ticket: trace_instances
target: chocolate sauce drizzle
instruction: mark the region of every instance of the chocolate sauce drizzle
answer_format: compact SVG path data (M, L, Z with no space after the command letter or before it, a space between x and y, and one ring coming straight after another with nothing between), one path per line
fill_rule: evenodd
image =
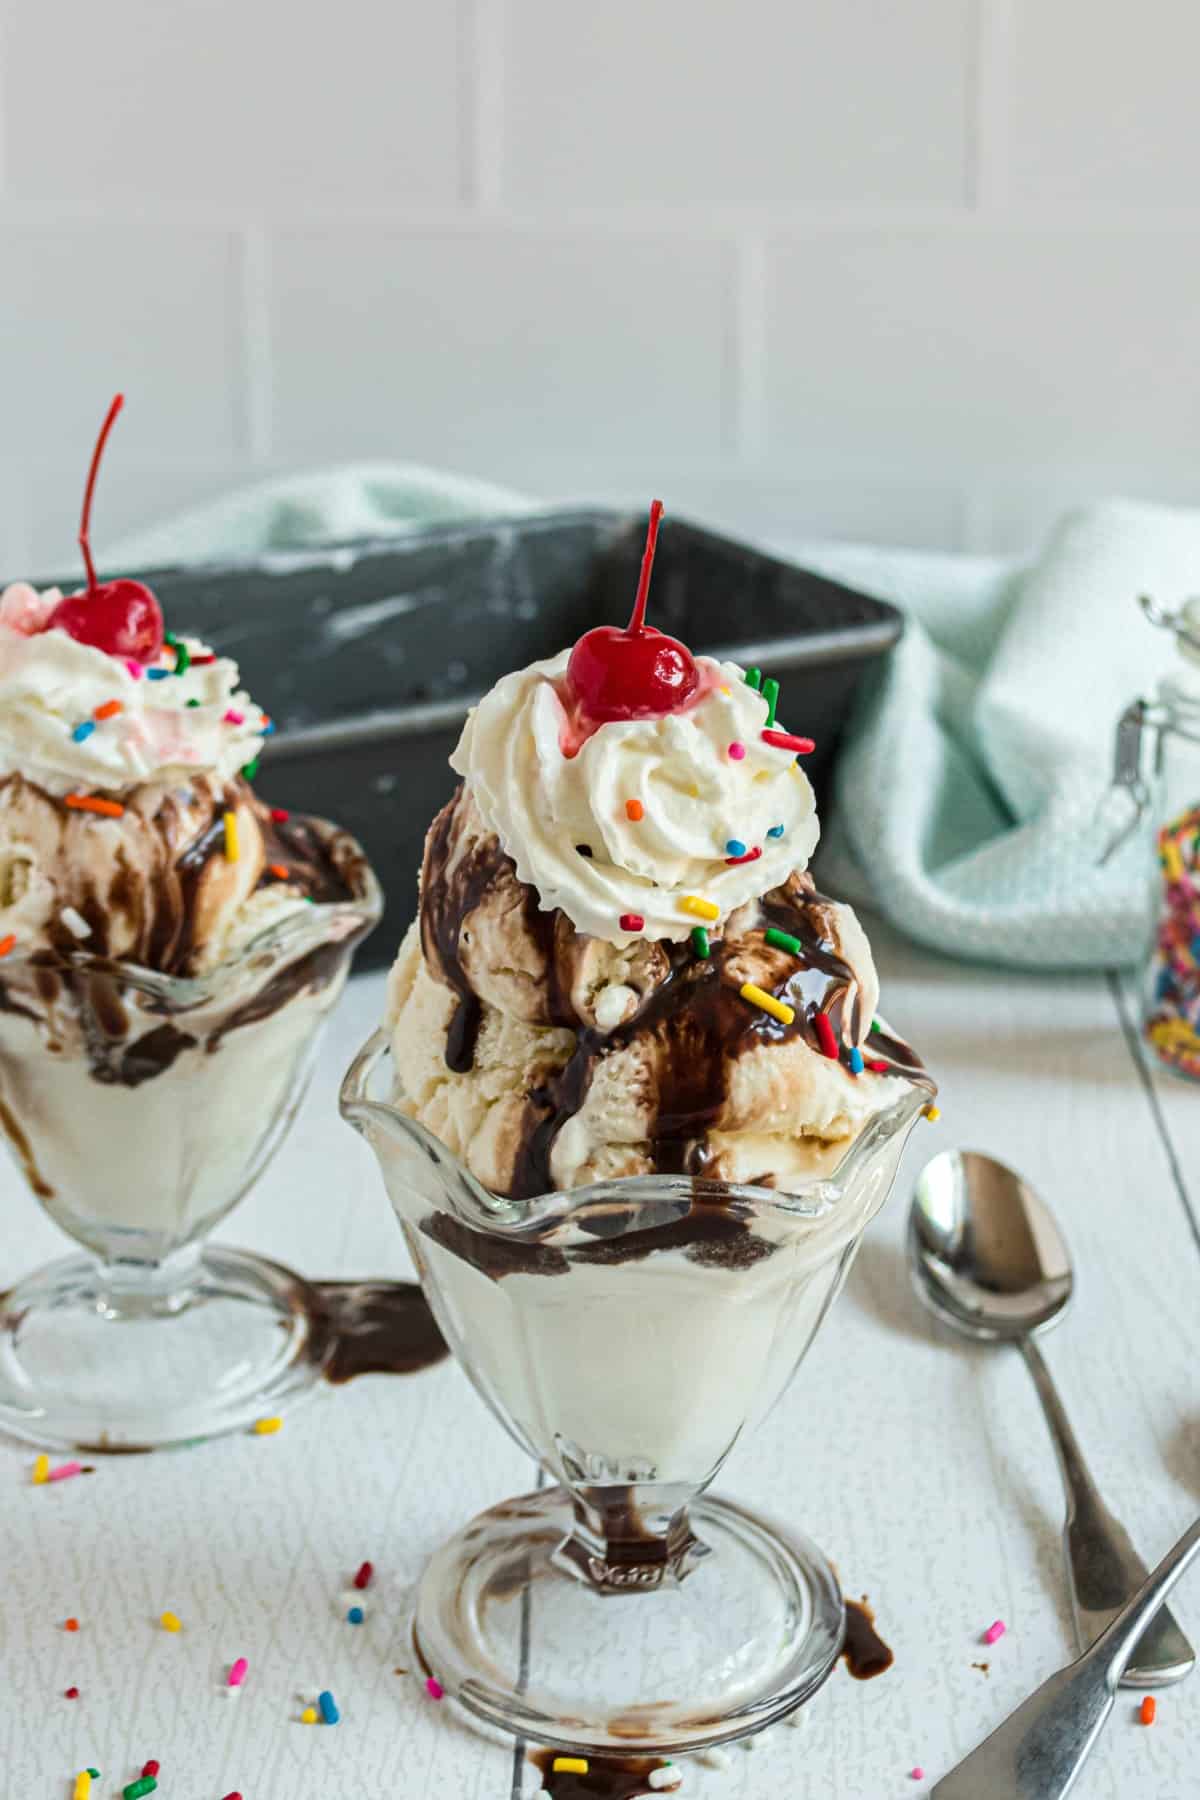
M225 848L224 812L239 808L252 811L262 844L262 869L256 887L272 885L271 864L286 866L289 879L317 904L351 901L361 889L364 866L360 850L344 834L322 835L315 822L298 815L279 821L240 776L223 789L164 792L154 814L133 826L149 834L155 846L149 875L135 871L122 845L116 850L112 879L104 893L88 876L86 855L77 857L81 870L71 900L91 929L86 940L77 939L56 912L46 925L47 943L0 977L0 1010L17 1014L42 1027L55 1004L64 1000L78 1016L91 1075L101 1083L135 1087L169 1069L181 1054L202 1042L198 1033L168 1021L131 1039L132 1015L169 1011L167 1004L129 978L131 968L176 977L191 975L196 954L195 928L206 878ZM323 987L340 967L349 946L345 938L335 944L321 944L279 969L202 1039L211 1053L230 1032L271 1015L298 992ZM59 810L67 834L98 828L89 815L70 812L61 800L39 789L40 801ZM207 816L197 831L195 816L207 797ZM47 1049L60 1048L47 1036Z
M365 1374L412 1374L443 1360L450 1353L419 1285L407 1282L359 1281L326 1281L315 1284L321 1302L316 1329L317 1337L327 1341L322 1372L329 1383L339 1386Z
M658 1172L703 1177L710 1159L707 1138L727 1105L730 1072L737 1057L759 1046L801 1037L818 1053L822 1050L815 1019L824 1012L840 1045L845 1024L857 1042L862 1028L860 989L853 967L839 954L834 904L816 892L808 876L797 874L762 898L756 924L731 936L710 935L710 956L700 959L686 940L649 946L647 987L632 1018L607 1033L580 1016L571 999L590 940L577 933L562 911L542 911L536 893L517 879L515 866L494 837L472 838L465 832L461 788L434 821L428 837L422 875L420 922L425 961L459 996L445 1046L447 1065L458 1074L471 1068L482 1011L461 954L470 934L471 916L484 897L510 890L546 972L541 991L544 1023L574 1030L577 1045L563 1068L530 1078L524 1127L508 1195L517 1200L553 1191L552 1152L562 1127L583 1107L599 1060L635 1040L647 1047L655 1075L657 1109L650 1136L650 1154ZM866 1059L933 1091L928 1075L908 1045L872 1027L863 1050ZM740 987L749 978L796 1009L792 1024L785 1024L741 998ZM764 933L770 925L787 932L803 946L799 957L767 944Z

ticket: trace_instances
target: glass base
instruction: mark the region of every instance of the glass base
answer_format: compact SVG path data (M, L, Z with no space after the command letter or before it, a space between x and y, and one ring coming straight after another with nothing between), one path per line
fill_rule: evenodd
M0 1427L45 1449L131 1452L187 1443L243 1428L291 1403L319 1378L329 1342L317 1293L303 1279L277 1264L240 1251L208 1246L157 1268L103 1267L87 1256L74 1256L45 1267L0 1297Z
M671 1577L652 1587L607 1592L572 1571L571 1561L558 1554L574 1525L570 1497L559 1487L505 1502L479 1515L434 1555L420 1585L413 1628L417 1658L455 1701L480 1720L553 1748L672 1755L746 1736L780 1719L810 1697L831 1671L842 1645L846 1619L839 1585L828 1562L806 1538L767 1522L729 1501L704 1496L688 1508L691 1530L704 1549L680 1581Z

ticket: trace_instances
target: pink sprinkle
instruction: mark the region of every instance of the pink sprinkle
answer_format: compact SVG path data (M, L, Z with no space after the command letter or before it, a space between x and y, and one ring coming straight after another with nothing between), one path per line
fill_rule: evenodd
M223 722L236 726L241 726L244 722L244 716L242 712L232 708L227 710L223 717Z
M1006 1624L1001 1620L997 1619L986 1631L983 1636L984 1643L990 1645L999 1640L1006 1632Z
M923 1780L925 1775L924 1768L919 1765L913 1768L910 1772L910 1779L917 1781Z
M142 679L144 671L142 664L134 659L125 659L125 666L131 677L136 680Z
M426 1679L425 1686L428 1693L434 1700L440 1701L444 1696L444 1689L439 1681L434 1677L431 1676Z
M243 1800L240 1791L231 1791L230 1793L223 1797L223 1800Z
M728 746L727 754L732 759L737 761L744 760L746 753L746 748L743 742L737 741L733 741Z
M70 1461L50 1471L47 1477L48 1481L54 1482L69 1479L82 1474L82 1464L77 1461Z
M248 1667L245 1657L239 1657L231 1666L227 1680L227 1685L231 1687L240 1686L244 1680Z

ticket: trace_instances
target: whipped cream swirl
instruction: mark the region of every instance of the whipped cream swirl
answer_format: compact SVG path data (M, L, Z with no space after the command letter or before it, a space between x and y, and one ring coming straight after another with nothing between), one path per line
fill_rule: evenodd
M268 722L264 713L240 688L237 665L194 638L181 638L192 661L184 674L175 675L175 652L166 648L156 664L142 666L77 641L60 629L38 629L38 623L61 597L53 589L41 594L19 583L0 596L0 776L17 773L57 796L75 791L119 793L145 783L175 783L208 773L225 782L259 754Z
M560 693L570 656L567 651L504 677L471 712L451 762L473 795L481 816L515 864L519 879L536 890L543 910L561 909L579 931L619 944L641 937L681 940L700 922L717 930L730 913L807 866L819 834L812 789L792 751L763 741L768 705L735 664L698 659L708 679L703 697L687 711L652 718L605 722L571 756L572 727ZM706 922L681 905L691 895L716 905L720 917ZM761 852L754 860L730 863L730 844ZM631 914L645 921L635 932L619 922Z

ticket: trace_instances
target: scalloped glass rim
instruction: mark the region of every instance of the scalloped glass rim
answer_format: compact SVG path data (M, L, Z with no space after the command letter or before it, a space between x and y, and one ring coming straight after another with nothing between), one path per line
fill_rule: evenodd
M319 828L323 836L336 835L357 858L358 893L349 900L305 904L298 911L272 923L218 964L196 976L171 975L131 961L95 955L80 948L64 958L76 972L118 978L122 985L151 996L172 1013L183 1013L224 997L231 977L257 964L265 970L296 960L299 954L349 935L357 925L364 936L382 918L384 892L358 840L327 820L310 815L308 823ZM11 966L33 960L18 944L5 960ZM345 930L331 936L330 925L345 920Z
M930 1102L929 1094L915 1086L893 1105L872 1117L832 1171L788 1190L695 1177L655 1174L622 1178L515 1201L494 1195L475 1180L439 1138L388 1100L372 1097L371 1083L391 1057L390 1035L381 1027L363 1046L344 1077L339 1098L340 1110L351 1123L375 1122L402 1134L437 1167L445 1180L450 1209L469 1225L528 1233L532 1240L594 1208L610 1208L614 1201L631 1208L642 1202L658 1206L673 1196L689 1204L708 1198L725 1206L760 1214L774 1212L809 1221L823 1220L854 1185L861 1170L884 1144L911 1127Z

